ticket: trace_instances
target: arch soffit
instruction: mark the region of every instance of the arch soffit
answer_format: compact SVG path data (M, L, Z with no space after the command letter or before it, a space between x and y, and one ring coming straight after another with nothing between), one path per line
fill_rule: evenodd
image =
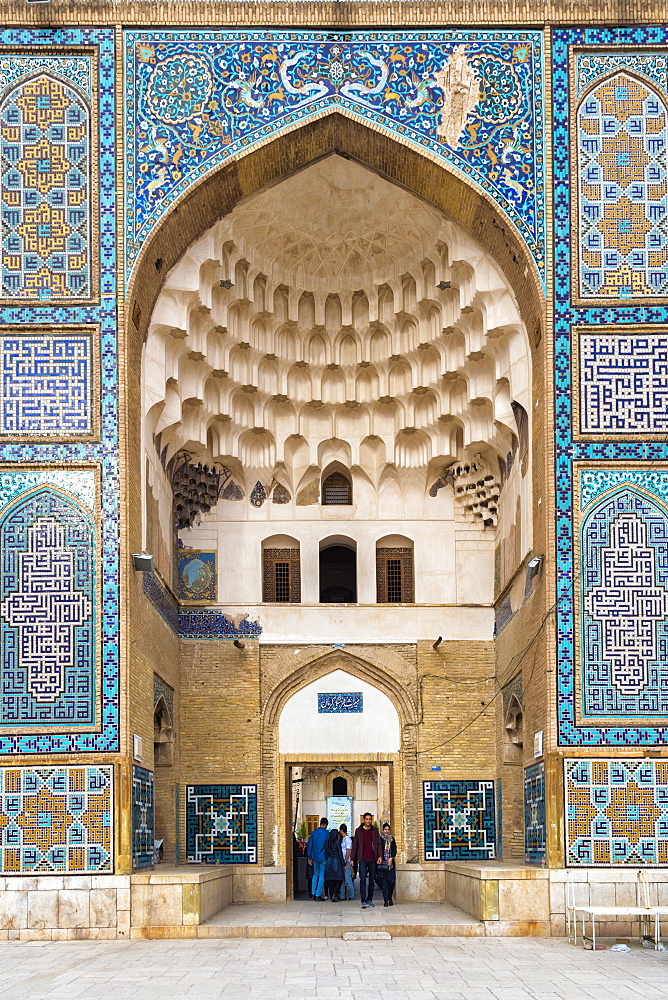
M407 724L416 724L417 714L414 703L399 681L373 662L347 653L329 652L320 657L302 664L278 685L268 697L263 712L264 725L276 726L287 701L300 690L315 681L337 670L342 670L373 686L390 699L398 713L402 729Z
M91 107L91 103L89 98L81 88L72 80L57 76L47 70L41 69L26 75L6 86L0 90L0 105L1 107L12 94L21 89L28 83L41 77L44 77L70 93L75 97L77 101L81 102L86 110L90 111Z
M0 515L0 524L4 524L7 519L20 508L40 494L50 494L70 505L87 523L94 536L96 532L96 523L92 512L84 503L71 493L55 485L42 483L29 488L11 499Z
M153 308L165 277L186 251L208 228L249 197L276 184L314 162L335 153L351 159L432 204L462 226L493 257L512 286L533 347L540 344L545 300L532 258L522 238L498 204L452 168L382 130L373 129L355 117L333 109L322 116L279 134L270 141L218 166L184 193L148 238L138 258L127 292L128 319L144 343Z
M618 66L595 78L587 85L578 98L575 107L575 113L579 112L584 101L602 85L618 76L622 75L632 79L652 92L661 100L664 105L668 105L668 92L664 91L656 82L638 70Z
M602 492L590 500L582 510L580 520L581 529L585 528L594 513L605 503L618 494L623 492L636 493L653 505L668 518L668 503L655 493L638 484L632 482L629 480L620 482Z

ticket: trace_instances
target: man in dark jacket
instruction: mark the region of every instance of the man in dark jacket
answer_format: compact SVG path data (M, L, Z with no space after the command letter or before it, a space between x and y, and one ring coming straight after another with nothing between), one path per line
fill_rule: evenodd
M320 901L325 901L323 896L326 861L325 844L329 837L327 817L322 817L319 828L311 833L307 845L307 852L308 865L312 866L313 871L312 878L312 894L311 898Z
M361 904L362 908L374 907L373 899L376 865L381 863L383 851L381 839L377 829L372 824L372 814L367 812L363 816L363 824L356 829L353 840L352 851L352 860L358 862L359 867Z

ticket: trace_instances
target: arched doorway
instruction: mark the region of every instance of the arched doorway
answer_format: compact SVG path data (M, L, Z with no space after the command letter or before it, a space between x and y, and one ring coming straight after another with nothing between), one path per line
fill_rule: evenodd
M304 898L307 892L308 869L303 851L306 839L324 816L332 829L345 825L349 834L359 825L365 812L370 812L379 827L384 820L393 821L394 787L401 743L401 730L398 712L392 700L378 687L344 669L335 669L302 687L286 700L278 719L279 752L286 762L286 786L288 793L286 804L287 841L293 845L292 870L288 877L287 888L295 898ZM333 767L332 762L342 758L348 762Z

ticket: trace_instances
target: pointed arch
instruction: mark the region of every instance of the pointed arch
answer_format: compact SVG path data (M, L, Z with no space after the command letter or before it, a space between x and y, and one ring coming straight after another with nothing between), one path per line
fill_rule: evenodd
M588 505L579 527L576 565L580 566L576 637L580 655L575 655L579 672L577 706L578 716L589 724L628 725L631 718L641 721L665 719L668 696L668 669L665 664L668 645L668 510L658 498L629 483L603 493Z
M341 670L370 684L386 695L394 705L399 715L402 730L406 725L415 725L417 721L416 707L405 687L390 673L370 660L347 652L332 651L300 665L270 693L264 706L262 714L264 725L272 727L277 725L281 713L286 703L292 695L310 683L337 670Z
M1 514L0 525L0 727L30 732L30 726L89 727L97 721L97 637L96 528L91 516L76 499L52 486L40 486L16 498Z

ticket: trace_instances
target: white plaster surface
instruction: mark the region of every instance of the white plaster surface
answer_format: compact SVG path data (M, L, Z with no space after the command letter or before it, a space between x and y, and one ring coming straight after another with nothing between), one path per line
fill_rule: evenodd
M259 621L262 626L261 643L294 643L297 649L301 644L394 643L414 643L419 640L434 640L440 635L446 640L475 640L488 641L493 638L494 612L492 607L458 607L383 605L258 605L225 605L222 610L231 617L245 614L253 621Z
M396 753L399 749L400 731L398 713L389 698L371 685L341 670L336 670L303 688L290 698L282 711L279 722L279 752L286 754L369 753ZM363 713L322 714L317 711L317 693L363 692Z

